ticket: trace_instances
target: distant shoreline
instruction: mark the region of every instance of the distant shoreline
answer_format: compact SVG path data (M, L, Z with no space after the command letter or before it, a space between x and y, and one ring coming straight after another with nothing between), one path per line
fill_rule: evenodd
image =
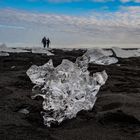
M56 44L58 45L51 44L50 47L50 48L57 49L68 49L66 48L71 49L71 48L74 49L84 49L99 48L110 48L114 47L125 48L140 48L140 44L92 44L94 45L90 44L83 44L79 45L81 44L71 45L60 45ZM43 48L42 44L40 43L32 43L34 44L28 43L4 43L0 42L0 46L4 44L9 48L30 48L28 49L32 48L30 49L35 48Z

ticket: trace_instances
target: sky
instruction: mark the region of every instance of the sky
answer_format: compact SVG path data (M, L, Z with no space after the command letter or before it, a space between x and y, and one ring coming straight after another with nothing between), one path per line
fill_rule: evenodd
M116 46L121 47L140 47L140 0L0 0L0 44L5 43L9 46L16 47L41 47L41 40L43 36L49 37L51 41L51 47L64 48L73 47L71 48L87 47L85 48L98 47L112 47Z

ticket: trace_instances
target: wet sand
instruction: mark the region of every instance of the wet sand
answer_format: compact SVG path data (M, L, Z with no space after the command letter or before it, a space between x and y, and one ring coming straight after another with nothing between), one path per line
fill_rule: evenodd
M105 85L101 89L98 94L98 98L94 107L91 111L82 111L78 113L77 117L71 120L67 120L58 126L56 125L52 126L52 128L48 128L43 125L43 120L40 112L42 109L42 99L39 98L35 100L31 99L33 85L30 80L26 74L27 69L34 64L38 65L42 65L47 62L50 58L53 59L54 66L59 65L63 59L68 59L74 62L78 56L81 56L86 51L82 50L69 51L56 50L52 50L55 55L53 56L48 56L44 54L20 53L10 53L10 56L0 57L0 140L127 140L140 140L140 57L134 58L119 59L119 62L116 64L105 66L89 64L89 70L91 74L98 71L106 70L109 77ZM30 112L29 114L23 114L18 111L23 108L27 108Z

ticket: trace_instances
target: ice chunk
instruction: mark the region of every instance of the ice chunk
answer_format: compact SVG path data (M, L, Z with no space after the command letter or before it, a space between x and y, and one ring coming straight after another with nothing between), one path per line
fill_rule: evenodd
M4 44L0 46L0 52L4 52L7 53L5 52L10 53L19 53L30 52L28 51L23 48L9 48L5 45Z
M24 53L29 52L29 51L22 48L9 48L5 49L5 52L14 53Z
M4 50L8 47L4 44L1 44L0 47L0 56L9 56L9 53L2 51Z
M7 48L6 44L0 44L0 50L3 49Z
M43 114L44 124L50 127L51 124L55 122L60 123L64 120L66 119L70 119L77 116L76 115L77 113L82 110L88 110L92 109L95 103L96 99L96 95L98 92L101 86L104 85L108 77L105 71L96 73L91 76L89 76L89 71L87 70L88 66L88 59L86 56L84 59L78 58L75 63L72 62L68 60L64 59L60 65L54 68L51 59L49 62L42 66L31 66L27 72L27 74L30 78L33 83L36 84L33 88L33 90L36 94L33 98L37 96L41 96L44 98L43 105L44 112L41 114Z
M9 56L9 53L4 52L0 52L0 56Z
M45 54L47 54L49 56L55 55L46 49L38 48L33 48L32 51L32 53Z
M136 49L130 50L132 49L126 50L125 50L121 48L114 47L112 48L115 53L117 57L124 58L136 57L140 57L140 49Z
M84 57L85 56L89 57L89 63L92 63L102 65L108 65L113 64L118 62L118 59L114 57L112 57L110 56L114 53L109 52L111 51L100 49L91 49L87 51L83 56Z
M45 79L47 76L48 75L52 74L50 73L54 71L54 67L53 66L52 60L50 60L50 61L42 66L40 66L32 65L28 71L27 70L27 74L30 78L33 83L39 85L43 85L45 83Z
M110 49L96 48L92 49L94 48L91 48L87 50L90 52L95 51L95 50L106 56L112 56L113 54L112 50Z
M78 57L76 60L76 65L80 68L82 69L80 70L84 71L82 72L87 71L88 66L90 59L90 57L86 55L81 56L83 57Z
M28 109L26 108L22 108L24 109L20 109L18 112L26 115L30 113Z
M15 69L16 67L17 66L12 66L11 69Z

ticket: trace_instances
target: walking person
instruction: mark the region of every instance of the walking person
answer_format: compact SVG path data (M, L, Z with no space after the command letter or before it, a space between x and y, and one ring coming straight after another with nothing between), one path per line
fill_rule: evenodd
M47 44L47 41L46 37L43 37L42 42L44 48L45 48Z
M49 38L48 37L46 43L47 41L47 48L49 48L50 43L51 43Z

